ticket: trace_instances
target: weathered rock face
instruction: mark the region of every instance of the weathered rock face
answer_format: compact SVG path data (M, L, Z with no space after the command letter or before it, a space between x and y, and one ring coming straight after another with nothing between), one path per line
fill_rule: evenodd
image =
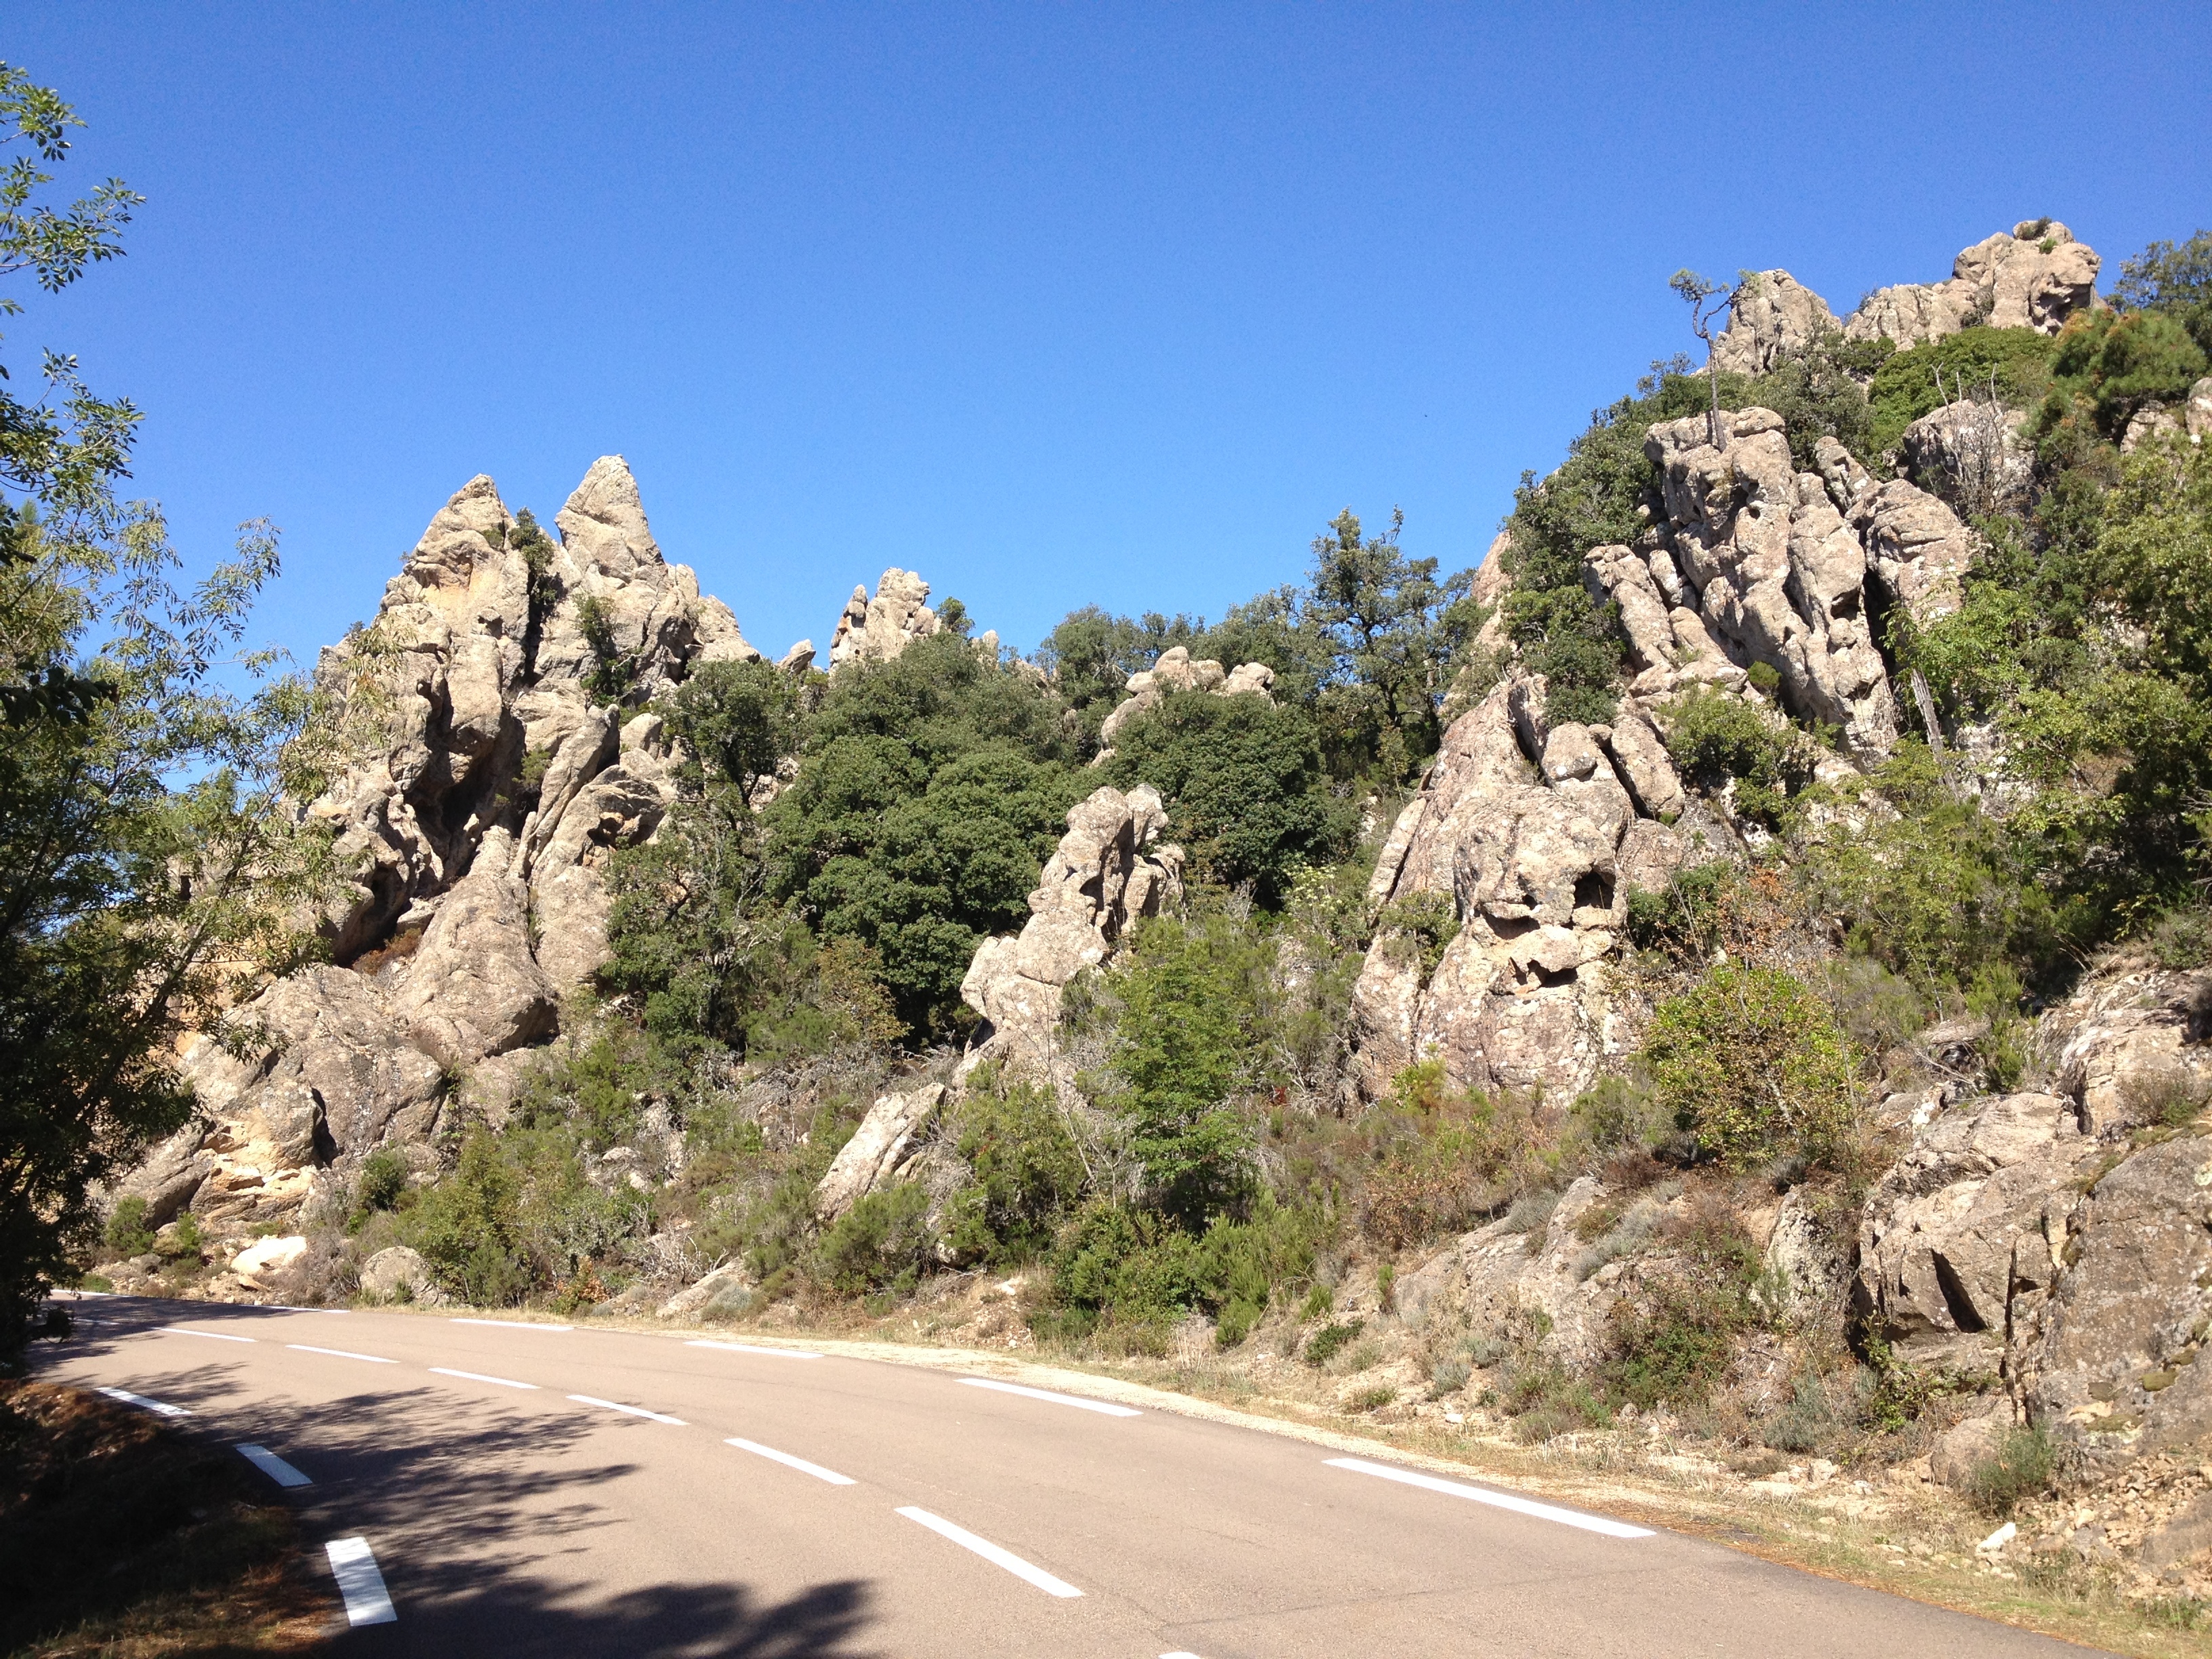
M1187 647L1179 646L1163 653L1152 669L1130 675L1124 688L1132 695L1110 712L1101 726L1101 744L1110 748L1116 733L1139 715L1154 707L1171 690L1206 690L1222 696L1253 694L1270 697L1274 677L1273 669L1264 663L1247 662L1229 672L1218 659L1192 659Z
M2100 260L2094 251L2075 240L2066 227L2051 220L2018 223L2011 234L1997 233L1958 254L1951 279L1939 283L1897 285L1875 290L1842 325L1846 337L1858 341L1887 337L1901 348L1923 343L1978 324L2000 328L2028 327L2055 335L2069 317L2093 302Z
M1457 1086L1490 1089L1543 1086L1548 1094L1571 1096L1594 1079L1603 1057L1623 1048L1626 1034L1601 969L1618 941L1632 886L1660 887L1683 862L1717 854L1730 843L1717 822L1663 823L1653 813L1682 811L1689 803L1662 744L1632 703L1612 726L1547 726L1540 678L1511 678L1451 726L1420 791L1392 826L1367 892L1377 907L1427 896L1449 897L1458 929L1427 971L1414 939L1388 926L1368 952L1352 997L1360 1085L1370 1096L1382 1093L1401 1067L1433 1055Z
M2212 1316L2212 1142L2200 1122L2176 1130L2158 1126L2212 1096L2212 981L2122 961L2093 974L2076 994L2045 1018L2040 1044L2054 1090L1972 1101L1930 1117L1874 1192L1863 1218L1853 1303L1899 1352L1917 1362L2000 1376L2025 1417L2074 1443L2093 1464L2107 1468L2212 1434L2212 1370L2195 1366Z
M1547 1356L1569 1365L1587 1366L1603 1351L1608 1315L1623 1294L1618 1267L1589 1274L1577 1270L1584 1247L1574 1225L1606 1196L1597 1180L1586 1176L1568 1187L1538 1235L1531 1237L1503 1218L1462 1237L1397 1284L1396 1302L1407 1318L1419 1322L1460 1319L1475 1330L1499 1334L1542 1328L1541 1350Z
M561 538L528 547L489 478L473 478L440 511L386 591L375 624L322 653L318 676L343 702L353 760L308 812L330 823L359 878L326 923L337 966L318 967L264 988L240 1013L263 1037L260 1059L243 1061L204 1042L185 1064L210 1120L183 1130L124 1183L165 1218L187 1205L220 1231L289 1217L380 1145L421 1147L439 1127L453 1079L554 1034L561 1005L605 960L607 899L601 871L611 849L653 834L674 793L659 718L626 712L675 686L701 662L757 657L720 601L701 597L690 570L665 562L620 458L598 460L555 520Z
M1770 663L1781 675L1783 697L1792 710L1840 728L1854 752L1879 755L1895 744L1897 714L1868 612L1866 550L1819 475L1794 470L1780 416L1755 409L1723 416L1726 450L1714 447L1708 419L1698 416L1652 426L1644 451L1661 470L1667 526L1652 562L1669 553L1709 631L1737 661ZM1948 517L1940 502L1921 497Z
M1821 296L1803 287L1786 270L1774 270L1760 273L1760 284L1733 308L1729 325L1714 343L1713 364L1718 370L1754 376L1768 373L1787 355L1800 351L1840 325Z
M850 661L884 661L896 658L913 640L933 636L940 630L939 618L926 604L930 587L918 574L894 568L884 571L872 600L864 586L857 586L839 618L829 653L832 671Z
M1068 811L1068 830L1028 899L1032 915L1018 937L986 939L980 946L962 985L962 998L987 1024L961 1064L962 1079L986 1060L1050 1074L1063 989L1085 968L1102 964L1135 921L1156 914L1181 890L1182 848L1158 842L1167 821L1158 792L1142 785L1128 793L1103 787Z
M1976 553L1975 539L1943 501L1902 479L1876 483L1838 443L1822 441L1816 472L1795 471L1780 416L1755 409L1722 414L1726 447L1715 447L1706 416L1654 424L1645 440L1646 453L1661 471L1665 520L1638 550L1599 547L1585 556L1585 578L1594 594L1616 601L1639 675L1631 689L1645 696L1698 679L1740 684L1741 666L1764 661L1779 672L1783 700L1792 713L1840 728L1847 750L1863 759L1887 755L1898 737L1897 708L1876 642L1878 613L1893 604L1926 621L1957 607L1961 576Z

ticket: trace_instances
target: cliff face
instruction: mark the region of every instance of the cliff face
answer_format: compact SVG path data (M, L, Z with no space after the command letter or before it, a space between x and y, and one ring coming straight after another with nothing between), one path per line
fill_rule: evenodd
M608 901L600 872L610 849L650 836L673 795L659 718L637 711L705 661L757 658L725 604L700 594L692 571L663 558L624 461L611 456L594 464L544 535L510 513L489 477L471 478L434 517L386 590L374 623L321 653L317 678L338 707L347 763L307 812L330 823L352 883L325 919L333 961L266 988L240 1012L258 1052L244 1060L204 1041L185 1060L204 1115L157 1151L124 1189L146 1197L156 1224L189 1206L220 1233L293 1218L380 1145L395 1145L427 1166L429 1140L453 1115L454 1082L466 1073L477 1103L498 1112L514 1052L559 1031L563 1002L605 960Z

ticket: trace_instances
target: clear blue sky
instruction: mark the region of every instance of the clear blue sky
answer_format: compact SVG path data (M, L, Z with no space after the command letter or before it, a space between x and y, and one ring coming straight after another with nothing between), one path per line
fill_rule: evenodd
M1522 469L1549 470L1567 439L1655 357L1692 344L1664 280L1674 269L1786 266L1842 311L1878 283L1942 278L1957 248L2027 216L2059 216L2108 261L2212 222L2212 5L1238 6L16 4L0 27L0 56L64 90L88 120L64 181L119 174L149 197L124 259L11 323L5 349L21 374L46 345L78 353L88 380L148 410L137 477L200 562L253 515L283 527L288 573L262 615L265 631L304 656L374 609L380 587L445 496L478 471L548 517L598 454L629 457L659 538L770 652L828 634L845 593L890 563L914 568L1024 647L1077 604L1207 613L1302 573L1310 538L1345 504L1374 520L1402 505L1407 549L1457 568L1481 557Z

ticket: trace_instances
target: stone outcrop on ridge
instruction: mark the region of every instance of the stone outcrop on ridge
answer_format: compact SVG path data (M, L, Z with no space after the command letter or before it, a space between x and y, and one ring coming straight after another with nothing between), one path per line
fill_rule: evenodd
M872 599L864 586L856 586L836 624L830 650L830 665L832 670L851 661L886 661L896 657L915 640L933 636L940 631L940 619L927 604L930 585L915 574L892 567L882 574Z
M1735 307L1728 326L1714 343L1712 362L1723 371L1754 376L1769 372L1785 355L1802 349L1831 331L1856 342L1888 337L1901 349L1937 339L1970 326L2028 327L2055 335L2070 315L2093 304L2100 258L2062 224L2048 220L2024 222L1959 252L1951 278L1937 283L1894 285L1875 290L1840 323L1825 301L1781 269L1760 272L1759 285Z
M1937 283L1895 285L1877 289L1841 325L1845 337L1855 340L1888 337L1901 349L1928 342L1979 324L1998 328L2027 327L2054 336L2073 313L2092 304L2101 260L2093 249L2075 240L2066 226L2048 219L2021 222L2010 234L1998 232L1958 253L1951 278Z
M145 1197L157 1223L188 1206L219 1232L286 1219L386 1144L427 1170L429 1141L448 1118L455 1080L556 1033L562 1004L605 960L608 898L600 870L611 849L651 836L674 795L660 720L635 710L707 661L757 659L726 605L700 595L692 571L663 558L623 461L597 460L554 520L559 538L531 544L489 477L472 478L440 510L386 588L374 623L321 654L319 683L338 703L349 763L307 813L329 823L356 879L325 921L335 961L269 985L238 1012L255 1053L244 1060L204 1040L185 1060L204 1115L155 1152L119 1188Z

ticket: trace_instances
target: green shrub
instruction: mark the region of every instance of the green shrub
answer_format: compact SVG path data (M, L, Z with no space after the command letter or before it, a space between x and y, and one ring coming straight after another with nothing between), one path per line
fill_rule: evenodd
M618 706L627 696L639 671L639 653L623 645L614 617L597 597L587 593L579 596L575 608L578 627L593 656L593 665L583 678L586 688L597 703Z
M835 1287L851 1295L888 1289L902 1293L910 1290L933 1262L936 1241L929 1224L930 1200L927 1192L916 1183L902 1182L860 1198L826 1232L818 1249L824 1277Z
M2191 905L2167 912L2154 923L2147 938L2148 948L2160 966L2169 970L2185 970L2202 967L2212 962L2212 909Z
M1364 1328L1364 1320L1356 1319L1327 1325L1310 1337L1304 1345L1302 1357L1307 1364L1316 1368L1323 1367L1350 1345Z
M2123 262L2121 276L2112 290L2115 303L2130 309L2165 313L2181 323L2202 350L2212 356L2212 231L2200 230L2179 246L2170 240L2154 241L2141 253Z
M1431 1397L1440 1398L1462 1389L1470 1378L1472 1368L1467 1357L1455 1354L1436 1363L1431 1373Z
M1079 1200L1086 1180L1082 1154L1049 1092L1024 1082L1009 1085L978 1072L952 1115L949 1128L956 1149L971 1170L971 1179L954 1196L949 1208L945 1242L957 1258L964 1261L1011 1262L1027 1260L1048 1248L1061 1218Z
M1699 787L1717 792L1734 780L1735 808L1740 816L1776 830L1784 824L1790 800L1813 781L1813 756L1804 735L1740 698L1701 687L1674 704L1668 714L1667 747L1685 775Z
M2004 1436L1993 1455L1976 1464L1966 1481L1965 1496L1978 1509L1993 1517L2010 1515L2021 1501L2045 1493L2054 1483L2057 1467L2057 1444L2047 1431L2039 1426L2013 1429Z
M205 1240L196 1214L186 1209L155 1237L154 1249L170 1262L189 1261L197 1263L202 1260Z
M1693 1280L1662 1276L1646 1286L1640 1296L1617 1304L1608 1326L1609 1351L1601 1370L1611 1392L1644 1410L1667 1404L1678 1407L1699 1403L1724 1376L1738 1337L1751 1323L1739 1292Z
M2051 366L2055 384L2037 410L2033 428L2039 438L2049 440L2086 409L2098 430L2108 439L2118 439L2130 417L2146 403L2177 401L2185 398L2191 385L2208 372L2206 355L2178 318L2157 312L2118 313L2100 309L2078 313L2060 333Z
M1612 1419L1612 1412L1589 1385L1555 1361L1542 1358L1516 1366L1500 1403L1514 1421L1516 1437L1533 1444L1566 1433L1607 1425Z
M2049 383L2051 362L2057 348L2053 341L2032 328L1997 329L1979 325L1894 354L1878 368L1868 389L1870 418L1867 453L1878 456L1897 447L1911 422L1966 395L1987 399L1993 382L1999 402L2013 408L2026 408L2040 398Z
M1356 1391L1347 1403L1352 1411L1362 1413L1371 1412L1395 1402L1397 1394L1396 1388L1385 1384L1376 1384Z
M154 1249L155 1231L146 1224L148 1205L143 1196L130 1195L118 1200L106 1224L104 1236L106 1245L118 1258L126 1259L145 1254Z
M388 1212L396 1209L408 1183L409 1166L404 1156L395 1149L386 1147L373 1152L363 1161L357 1183L356 1202L359 1208L367 1212Z
M1845 1153L1854 1127L1855 1066L1847 1045L1826 1006L1796 978L1778 969L1729 963L1711 969L1693 988L1661 1004L1650 1021L1644 1049L1658 1102L1711 1154L1734 1168L1746 1168L1777 1156L1795 1152L1814 1162L1833 1162Z

